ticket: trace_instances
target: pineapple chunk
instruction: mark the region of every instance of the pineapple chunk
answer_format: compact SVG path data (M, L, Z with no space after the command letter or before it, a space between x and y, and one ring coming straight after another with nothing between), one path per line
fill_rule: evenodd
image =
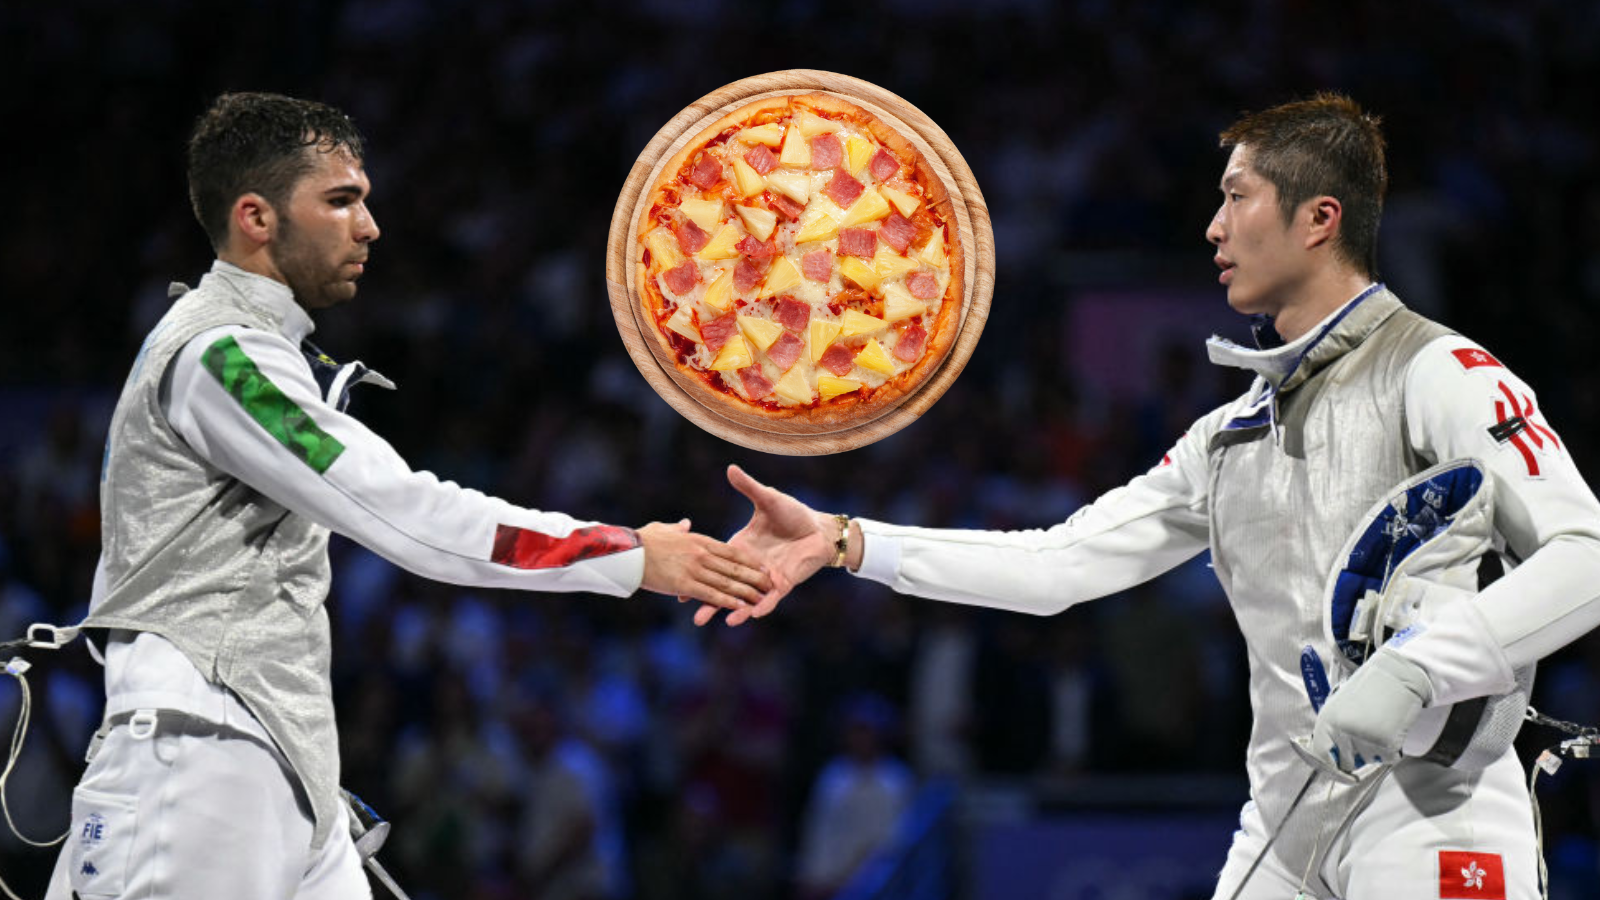
M782 142L784 130L781 125L774 123L751 127L744 130L739 134L738 138L742 143L753 144L760 143L772 147L777 147Z
M809 214L803 217L803 222L795 237L796 244L830 239L836 236L839 228L838 220L819 211Z
M703 296L702 302L708 306L725 312L732 300L732 269L719 270L721 274L712 279Z
M733 166L739 198L746 198L758 194L766 188L766 181L759 173L740 157L734 157Z
M733 371L750 365L753 361L753 357L743 337L735 333L723 347L709 368L715 371Z
M861 382L838 378L828 375L819 375L817 385L820 396L823 401L830 400L837 396L857 390L862 386Z
M876 339L872 339L856 356L854 362L860 366L887 375L894 375L895 367L894 363L882 346Z
M839 334L842 327L840 323L821 320L812 320L810 327L810 354L813 361L818 361Z
M803 136L808 138L819 134L838 131L841 127L838 123L828 120L808 111L802 111L796 118L800 132Z
M920 204L921 200L906 193L887 186L880 186L879 190L899 211L903 216L910 217Z
M777 396L785 400L798 404L809 404L812 399L812 390L807 378L804 366L795 365L775 384L774 391Z
M736 258L739 254L736 245L744 236L743 230L733 223L728 223L695 255L701 259L708 260L719 260Z
M885 286L883 293L885 300L884 318L888 323L920 314L926 311L926 307L923 302L912 296L905 288L898 284Z
M645 242L652 255L652 264L661 271L675 267L683 262L683 257L676 242L675 238L667 228L658 228L646 237Z
M805 205L809 200L811 189L811 177L800 173L778 171L770 174L767 178L767 184L773 189L800 204Z
M859 173L866 164L876 153L876 148L872 143L862 138L852 136L847 139L845 147L846 152L848 169L852 175Z
M735 211L743 221L750 234L760 241L765 241L770 237L776 225L777 215L774 211L744 206L735 206Z
M811 156L809 144L798 128L791 128L785 136L782 149L779 156L779 161L781 165L803 168L809 166L811 161Z
M740 314L737 318L737 322L743 332L757 348L763 351L767 350L784 332L784 327L773 321Z
M936 267L943 268L948 267L948 259L945 247L944 235L942 230L936 230L925 246L917 255L920 260Z
M708 233L712 232L722 219L722 202L718 200L691 199L682 201L679 206L682 212L692 221Z
M869 334L883 329L887 325L886 320L864 314L855 310L846 310L841 318L841 325L840 337L846 338L862 334Z
M699 332L693 320L690 306L686 304L679 306L675 313L666 321L666 327L696 343L702 342L703 338Z
M848 227L882 218L890 213L890 205L876 189L867 188L845 214L841 227Z
M887 279L895 277L917 269L921 265L917 261L901 256L886 244L880 243L872 262L873 270L883 278Z
M759 297L773 296L800 283L801 277L800 272L786 256L780 256L771 268L759 293Z
M870 267L855 257L843 257L839 263L839 269L841 274L864 289L870 290L877 286L882 278Z

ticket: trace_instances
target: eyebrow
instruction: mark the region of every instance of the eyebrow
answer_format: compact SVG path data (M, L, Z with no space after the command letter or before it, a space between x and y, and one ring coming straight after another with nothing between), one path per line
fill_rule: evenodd
M331 197L338 195L350 195L357 199L359 199L365 195L364 191L359 185L351 184L335 186L324 191L324 196Z

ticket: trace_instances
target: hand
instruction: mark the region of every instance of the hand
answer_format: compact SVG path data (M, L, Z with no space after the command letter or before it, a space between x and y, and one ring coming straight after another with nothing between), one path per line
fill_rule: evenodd
M1333 692L1317 717L1312 738L1312 752L1322 759L1331 759L1341 772L1351 773L1367 764L1392 764L1399 761L1406 736L1433 693L1426 671L1415 663L1389 648L1383 648L1366 661L1351 677Z
M675 524L651 523L637 530L645 552L644 574L641 586L645 589L702 601L712 609L747 610L772 588L772 581L763 570L760 559L748 550L728 545L707 536L691 532L688 519Z
M733 625L770 613L787 593L832 560L838 527L833 517L813 510L795 498L757 481L737 466L729 466L727 474L730 483L753 503L754 510L750 522L730 539L731 546L750 551L765 562L773 585L753 608L739 609L729 613L726 623ZM717 608L703 605L695 614L695 624L703 626L715 617Z

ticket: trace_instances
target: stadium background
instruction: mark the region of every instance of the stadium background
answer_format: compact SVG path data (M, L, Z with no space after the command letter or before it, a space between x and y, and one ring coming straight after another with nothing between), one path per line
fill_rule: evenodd
M674 2L85 2L0 9L0 90L7 122L0 399L0 631L81 614L98 546L97 471L110 408L142 335L164 308L167 281L197 279L210 257L185 202L181 145L192 119L223 89L274 90L326 100L348 111L368 136L373 208L383 231L356 303L320 315L316 341L337 358L361 357L401 386L357 396L354 410L418 467L521 503L623 524L690 516L700 529L727 536L748 514L720 474L729 461L824 508L926 525L1041 527L1154 463L1194 417L1243 388L1205 362L1201 340L1216 328L1237 338L1203 240L1223 159L1214 135L1238 113L1323 89L1345 90L1386 119L1392 184L1380 241L1384 279L1413 306L1482 341L1537 388L1543 410L1593 483L1600 482L1600 394L1593 349L1600 298L1600 183L1596 177L1600 5L1558 2L1176 3L899 0L887 4ZM887 759L879 773L914 772L906 841L886 858L929 876L893 896L1205 897L1244 791L1244 650L1203 559L1148 587L1043 620L904 599L847 578L820 576L757 628L695 630L670 598L518 595L426 584L338 540L331 611L346 783L397 823L384 857L417 898L553 896L553 882L527 860L554 848L598 859L611 897L828 897L839 879L807 877L807 827L844 841L851 816L808 801L825 765L846 746ZM744 75L799 66L848 73L902 94L941 124L975 170L993 216L999 259L993 316L962 378L922 420L873 446L826 458L782 458L745 450L697 430L648 392L617 338L601 277L607 226L622 179L652 133L691 100ZM42 706L11 793L11 809L32 836L58 832L99 703L98 670L80 648L45 660L32 679ZM1571 764L1542 787L1556 896L1593 896L1600 767ZM1600 636L1589 635L1542 668L1536 705L1561 718L1600 722ZM40 886L54 855L26 849L0 840L0 874L22 890ZM1530 752L1557 737L1541 730L1522 739ZM8 727L18 693L0 693Z

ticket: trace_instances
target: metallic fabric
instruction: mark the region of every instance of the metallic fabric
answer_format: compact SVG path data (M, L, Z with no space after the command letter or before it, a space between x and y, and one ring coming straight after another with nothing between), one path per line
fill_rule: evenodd
M208 680L232 690L268 732L299 778L315 818L314 846L320 847L339 818L339 759L330 677L331 646L325 602L330 582L327 530L291 512L200 458L169 426L162 410L163 376L174 357L190 339L208 329L229 324L278 332L280 325L268 308L251 300L247 281L213 271L194 290L181 295L146 340L121 395L110 428L101 490L103 555L108 589L83 626L153 632L173 643Z
M1310 645L1322 659L1333 660L1340 651L1325 628L1322 604L1327 576L1338 567L1340 548L1372 504L1398 483L1430 465L1408 446L1404 391L1406 368L1418 349L1450 331L1407 310L1393 295L1381 289L1354 305L1330 331L1312 345L1291 372L1269 371L1260 376L1276 385L1272 425L1216 433L1209 447L1211 544L1215 572L1226 591L1250 651L1251 700L1256 720L1246 756L1254 797L1269 828L1284 827L1272 849L1292 872L1304 871L1315 854L1315 870L1362 799L1361 787L1317 783L1285 823L1293 799L1309 771L1290 746L1291 738L1311 734L1315 716L1301 673L1301 652Z

